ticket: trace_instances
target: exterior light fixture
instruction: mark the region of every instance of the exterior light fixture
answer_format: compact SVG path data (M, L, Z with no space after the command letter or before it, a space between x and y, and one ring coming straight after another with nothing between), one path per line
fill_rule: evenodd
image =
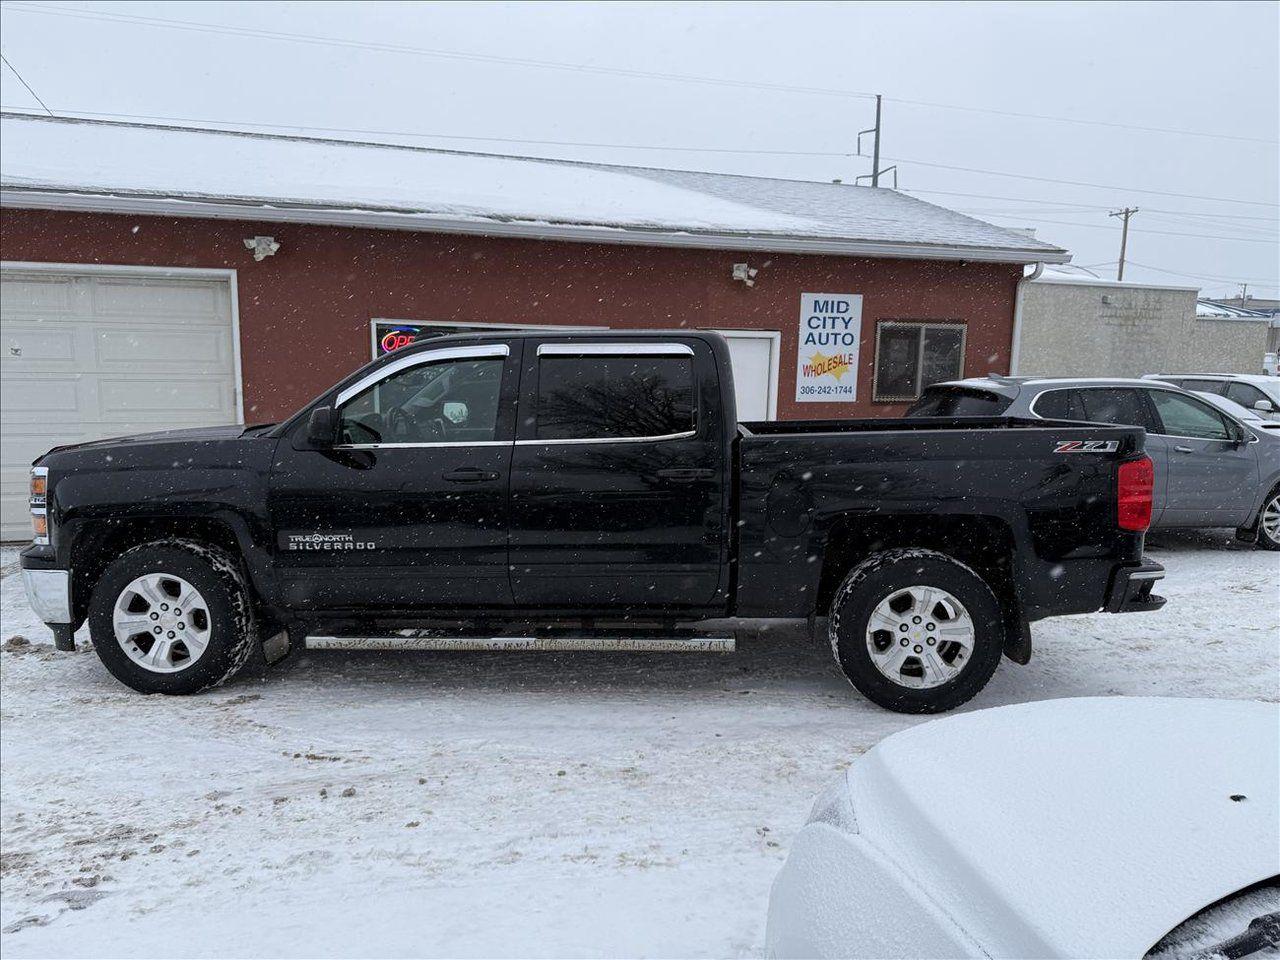
M252 251L254 260L260 262L276 253L282 245L272 236L254 236L243 241L245 247Z

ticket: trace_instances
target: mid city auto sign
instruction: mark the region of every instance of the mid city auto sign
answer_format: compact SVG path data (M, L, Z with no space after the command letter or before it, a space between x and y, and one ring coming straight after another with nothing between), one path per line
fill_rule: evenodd
M852 402L856 400L858 358L861 335L862 296L858 294L802 293L800 315L795 398L797 402Z

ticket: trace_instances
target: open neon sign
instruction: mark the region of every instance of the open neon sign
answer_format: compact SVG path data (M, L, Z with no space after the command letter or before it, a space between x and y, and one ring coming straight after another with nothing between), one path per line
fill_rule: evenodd
M410 329L395 329L384 334L379 341L380 348L382 353L388 353L400 348L414 343L418 335L418 331Z

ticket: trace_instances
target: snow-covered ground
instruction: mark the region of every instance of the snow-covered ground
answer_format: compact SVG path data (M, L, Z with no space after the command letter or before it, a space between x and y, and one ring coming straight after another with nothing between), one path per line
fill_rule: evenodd
M427 956L749 956L761 953L768 888L814 796L843 767L888 734L920 721L882 711L859 698L795 628L758 623L740 632L738 654L300 654L270 672L191 699L142 698L114 682L88 650L58 655L26 606L12 549L4 549L0 610L0 804L3 856L0 914L4 956L420 955ZM1167 609L1152 615L1066 617L1034 626L1035 656L1027 668L1006 663L969 709L1036 699L1090 695L1163 695L1276 700L1280 695L1280 556L1245 547L1218 532L1152 536L1149 552L1168 566Z

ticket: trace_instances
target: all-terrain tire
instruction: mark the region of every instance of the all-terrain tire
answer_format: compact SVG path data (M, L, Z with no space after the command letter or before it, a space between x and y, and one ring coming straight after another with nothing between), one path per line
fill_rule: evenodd
M127 550L106 568L91 595L88 621L95 650L110 673L126 685L139 692L181 695L195 693L218 685L230 679L246 664L257 645L257 626L248 588L234 557L225 550L196 541L176 538L145 543ZM207 643L199 655L167 672L157 672L136 662L116 635L114 618L117 602L134 581L153 574L180 579L195 588L203 600L207 615Z
M1280 530L1274 528L1269 533L1267 520L1280 515L1280 486L1270 492L1264 501L1258 517L1257 538L1257 545L1266 550L1280 551Z
M987 684L999 663L1003 650L1004 630L999 602L987 583L968 566L944 554L924 549L892 549L873 555L851 570L837 591L831 604L828 633L834 660L848 681L862 694L880 706L896 712L918 714L946 712L968 702ZM960 603L972 624L972 646L955 676L935 686L913 688L891 679L873 662L868 632L869 623L878 606L902 591L919 586L944 591ZM903 627L911 627L912 616L905 616Z

